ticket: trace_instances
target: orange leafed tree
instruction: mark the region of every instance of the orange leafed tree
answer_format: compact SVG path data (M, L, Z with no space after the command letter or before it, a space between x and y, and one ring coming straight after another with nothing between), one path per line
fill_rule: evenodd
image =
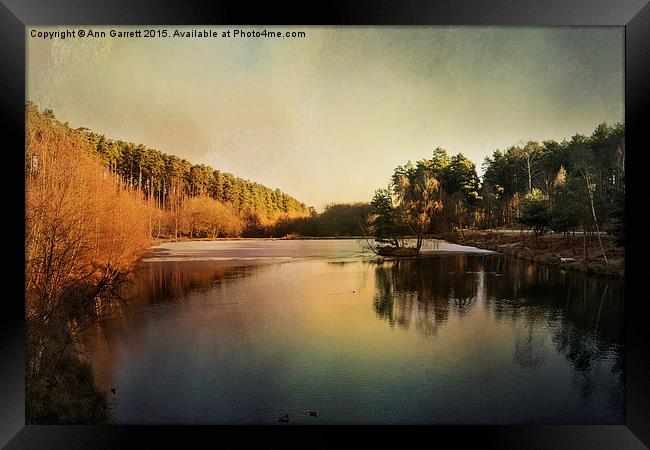
M25 246L26 272L25 301L28 337L28 376L39 376L43 358L53 357L69 348L78 333L107 309L111 293L123 278L138 255L149 243L149 224L146 204L137 198L137 193L121 188L98 158L90 154L84 136L56 120L50 111L40 112L28 102L26 114L26 227Z

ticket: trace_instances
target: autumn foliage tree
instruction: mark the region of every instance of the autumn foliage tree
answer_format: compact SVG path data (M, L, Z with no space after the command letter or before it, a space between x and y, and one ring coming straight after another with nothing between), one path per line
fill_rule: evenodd
M222 203L209 197L204 196L192 198L189 202L189 207L191 216L190 221L190 236L195 237L207 238L230 237L235 237L241 235L245 225L243 220L230 208Z
M53 387L66 367L58 363L75 352L76 339L83 329L110 310L114 293L141 251L150 244L146 207L133 192L113 180L107 167L91 154L83 137L55 119L51 111L39 112L34 105L28 104L26 110L26 148L25 187L26 191L25 268L25 310L27 330L26 374L29 387L45 392ZM28 416L34 411L28 408Z
M419 252L422 244L424 235L429 229L433 215L437 213L442 207L440 200L440 185L431 166L424 164L415 165L410 162L404 166L400 166L395 169L388 188L377 190L371 203L370 232L374 235L377 242L384 243L396 248L402 246L404 235L414 235L416 240L415 251Z
M198 197L209 197L227 206L243 220L257 223L262 227L270 225L281 219L309 216L309 210L305 204L278 189L273 189L252 181L243 179L203 164L193 164L185 159L143 145L110 139L85 128L77 130L88 143L90 151L94 153L105 163L114 179L130 189L135 190L151 205L159 211L150 220L150 226L156 236L161 234L176 238L183 235L189 236L190 228L188 226L189 212L186 200ZM165 217L171 222L165 224L155 220Z

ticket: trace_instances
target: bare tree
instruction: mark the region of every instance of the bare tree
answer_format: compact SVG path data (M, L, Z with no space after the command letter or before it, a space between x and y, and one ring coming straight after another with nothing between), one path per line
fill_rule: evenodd
M599 225L596 214L594 204L594 193L596 186L592 179L591 175L587 168L581 168L580 172L586 184L587 191L590 203L593 221L595 226L597 236L605 264L609 263L605 252L600 231Z

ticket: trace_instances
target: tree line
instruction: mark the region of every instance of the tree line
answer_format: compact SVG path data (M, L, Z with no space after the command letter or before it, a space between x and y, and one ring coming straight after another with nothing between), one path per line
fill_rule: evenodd
M81 334L99 318L119 309L120 290L134 262L156 237L221 237L255 233L281 219L309 215L306 206L285 193L200 165L139 145L111 140L85 129L75 129L57 120L51 110L40 111L32 102L26 103L25 195L25 290L26 344L26 423L101 423L109 418L108 406L94 388L90 369L82 358Z
M589 137L577 133L571 139L560 142L549 140L539 143L531 141L522 146L513 146L504 151L497 150L485 160L485 170L482 194L482 214L479 225L493 227L518 222L540 233L548 230L567 233L579 228L588 232L608 229L622 241L624 236L625 154L625 132L623 123L611 125L602 122Z
M387 187L376 191L370 204L369 231L380 242L398 248L405 235L415 236L418 251L424 234L473 228L520 227L532 229L537 235L549 230L566 234L579 230L596 235L600 240L600 232L606 230L617 236L621 244L624 237L625 156L624 124L618 123L612 126L602 122L589 137L579 134L561 142L546 140L541 143L533 141L495 151L485 159L483 180L478 177L475 165L461 153L450 157L445 149L436 147L431 158L408 163L395 169Z
M106 178L110 177L125 188L137 193L150 208L159 210L149 216L151 236L160 237L229 237L259 234L260 230L282 218L306 216L310 211L305 204L278 189L272 189L258 183L243 179L203 164L193 164L186 160L143 145L111 139L82 127L70 132L77 134L87 143L89 151L98 156L105 166L102 176ZM28 103L28 109L37 115L55 123L56 119L51 109L39 112L35 105Z
M361 236L363 232L362 227L365 223L370 212L370 205L366 202L356 202L352 203L333 203L326 205L322 213L317 213L312 209L309 216L294 218L282 218L273 225L265 230L267 236L286 237L297 236L320 237Z

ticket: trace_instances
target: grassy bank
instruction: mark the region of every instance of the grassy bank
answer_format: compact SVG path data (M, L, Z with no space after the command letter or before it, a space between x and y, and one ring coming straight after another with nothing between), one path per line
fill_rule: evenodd
M538 237L530 233L467 230L462 232L444 233L436 236L450 242L494 251L543 264L558 266L565 269L620 277L624 277L624 247L617 245L616 241L612 236L600 235L607 260L606 262L597 237L579 234L565 236L561 234L545 234Z
M25 405L26 424L108 424L112 422L110 410L104 396L95 389L91 368L88 363L79 359L78 355L68 353L54 360L47 361L46 371L55 375L43 375L32 379L26 384Z

